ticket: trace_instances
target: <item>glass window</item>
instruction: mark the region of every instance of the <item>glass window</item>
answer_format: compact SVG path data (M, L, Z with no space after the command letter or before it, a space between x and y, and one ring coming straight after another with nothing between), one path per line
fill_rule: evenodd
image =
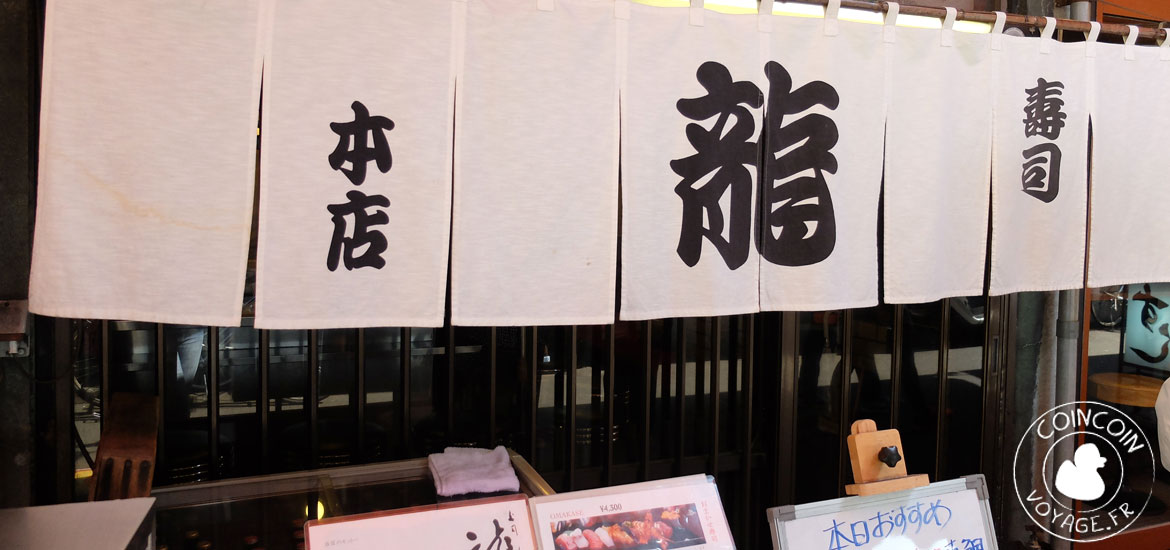
M1163 447L1170 443L1159 439L1158 427L1170 424L1170 410L1160 416L1155 406L1159 393L1170 378L1170 283L1147 283L1089 289L1088 363L1083 368L1082 388L1087 392L1086 399L1113 406L1132 418L1144 432L1154 449L1156 471L1152 497L1144 512L1130 530L1170 522L1170 480L1170 460L1163 460ZM1102 470L1102 477L1121 474L1107 464ZM1142 490L1127 479L1121 490ZM1141 456L1129 455L1125 460L1140 460ZM1131 471L1142 471L1136 464Z

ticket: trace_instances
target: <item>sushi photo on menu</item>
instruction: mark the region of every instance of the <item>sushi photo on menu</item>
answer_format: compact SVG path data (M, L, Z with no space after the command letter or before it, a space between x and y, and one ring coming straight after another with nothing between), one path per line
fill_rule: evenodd
M576 518L554 522L550 524L557 550L577 550L584 548L595 550L610 548L647 548L662 549L690 547L705 544L706 540L698 514L698 508L693 502L679 506L671 506L613 514Z
M706 476L700 475L535 498L529 500L541 550L593 550L626 549L636 550L705 549L730 549L734 546L716 487Z

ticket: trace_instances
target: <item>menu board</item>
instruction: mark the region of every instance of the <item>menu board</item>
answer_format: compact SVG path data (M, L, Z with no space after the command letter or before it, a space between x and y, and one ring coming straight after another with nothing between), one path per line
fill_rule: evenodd
M903 491L862 497L849 497L828 501L768 509L776 550L801 550L814 548L834 550L998 550L989 508L985 483L982 474Z
M516 550L536 550L526 499L523 495L477 500L462 504L429 506L308 521L305 528L306 550L384 550L388 548L422 548L440 550L509 549Z
M541 550L606 550L612 548L638 550L666 550L680 548L694 550L735 549L716 485L707 475L690 476L530 499L534 529Z

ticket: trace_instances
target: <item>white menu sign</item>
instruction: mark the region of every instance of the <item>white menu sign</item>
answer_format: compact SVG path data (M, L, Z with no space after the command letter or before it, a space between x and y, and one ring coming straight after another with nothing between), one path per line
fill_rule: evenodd
M437 507L431 506L316 520L306 523L306 550L384 550L388 548L421 548L441 550L503 549L522 550L536 550L526 499L522 494L517 496L473 501L469 504Z
M690 476L530 499L533 522L541 550L575 550L581 548L640 548L704 550L735 549L716 485L704 475Z
M865 497L851 497L816 503L769 509L769 517L777 549L880 550L995 550L997 546L987 504L985 486L981 475L933 484L923 488Z

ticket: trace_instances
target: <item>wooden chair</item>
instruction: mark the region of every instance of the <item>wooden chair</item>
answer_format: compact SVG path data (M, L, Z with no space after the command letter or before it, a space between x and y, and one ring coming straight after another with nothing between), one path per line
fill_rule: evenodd
M108 424L100 439L89 496L90 501L143 497L149 496L151 491L157 446L157 435L159 423L158 397L151 395L124 393L113 395L104 415Z

